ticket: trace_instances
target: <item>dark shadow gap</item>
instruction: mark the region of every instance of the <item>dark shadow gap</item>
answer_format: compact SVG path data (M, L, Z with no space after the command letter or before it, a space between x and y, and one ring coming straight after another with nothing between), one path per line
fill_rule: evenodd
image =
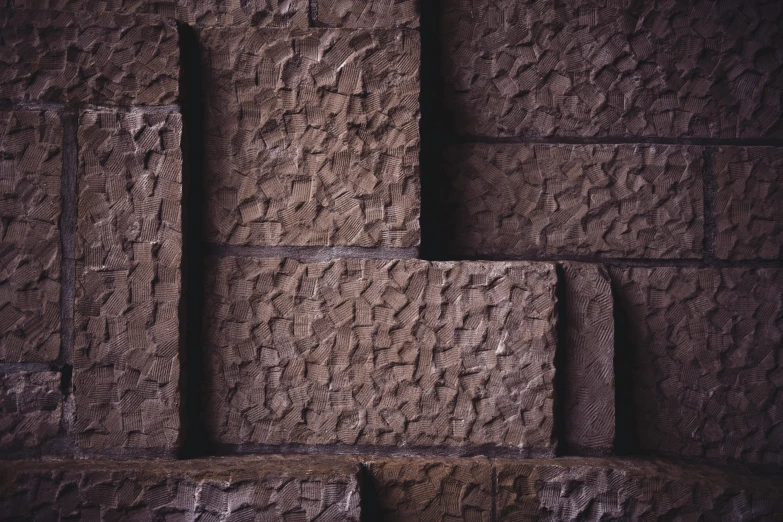
M371 471L365 464L361 464L359 469L358 476L360 499L360 522L383 522L384 519L378 495L378 489L373 479Z
M568 341L567 337L569 321L567 303L566 274L562 264L556 264L556 271L557 276L555 292L557 301L557 323L556 328L557 336L556 349L554 359L555 372L554 381L554 437L557 442L557 456L569 455L566 433L567 427L567 414L565 406L565 399L568 392L566 374L566 353Z
M615 454L621 456L640 455L641 450L636 429L636 417L634 403L634 385L633 372L635 348L630 331L630 323L624 305L622 297L612 283L612 288L615 331L614 362L615 384Z

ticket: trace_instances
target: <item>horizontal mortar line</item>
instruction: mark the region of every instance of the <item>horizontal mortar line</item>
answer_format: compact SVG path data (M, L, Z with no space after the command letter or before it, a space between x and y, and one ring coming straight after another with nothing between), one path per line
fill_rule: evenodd
M18 362L14 363L8 362L0 363L0 374L6 374L20 372L48 372L52 371L56 372L60 372L60 366L55 362L48 363L44 362Z
M465 135L444 138L448 144L468 144L472 143L489 144L516 144L520 145L533 144L566 145L657 145L706 146L760 146L783 147L783 139L773 138L675 138L653 137L607 137L603 138L583 137L496 137Z
M501 262L505 261L536 262L556 263L561 262L577 262L591 264L600 264L616 266L661 267L729 268L783 268L783 260L740 260L734 261L713 259L707 260L699 258L687 259L678 258L664 259L636 258L608 258L589 256L541 256L533 254L507 255L499 254L491 255L478 255L456 256L448 260L455 261L478 261Z
M341 246L325 247L303 246L299 247L283 246L267 247L207 244L207 254L222 257L286 258L292 258L304 261L327 261L339 258L360 258L390 260L401 259L413 259L418 258L419 248L405 248L383 247L377 248Z

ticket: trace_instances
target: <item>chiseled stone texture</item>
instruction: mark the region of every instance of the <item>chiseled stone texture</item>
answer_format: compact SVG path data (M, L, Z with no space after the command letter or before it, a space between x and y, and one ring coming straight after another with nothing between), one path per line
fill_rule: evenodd
M575 0L484 0L472 2L442 2L441 24L446 95L459 133L492 136L538 135L579 136L746 137L783 137L781 121L781 91L783 87L783 16L777 0L721 1L691 0L663 2L606 2Z
M715 169L718 186L713 205L716 224L715 254L717 258L734 260L753 259L780 259L783 255L783 172L783 149L768 147L727 147L718 147L715 163Z
M143 461L127 462L88 461L0 464L0 509L4 520L52 520L67 519L90 520L200 520L308 522L359 522L359 495L356 477L358 466L355 460L326 457L270 456L241 459L209 459L180 462Z
M373 28L406 27L415 28L419 27L419 2L428 0L315 0L317 4L317 21L331 27L360 28Z
M783 269L634 268L610 270L619 300L616 304L627 317L627 338L620 350L631 350L634 407L638 440L642 449L691 457L704 457L717 460L732 459L747 463L777 465L783 464L783 359L783 304Z
M612 521L695 520L774 522L783 517L783 504L780 500L779 478L763 479L751 476L739 470L720 470L705 466L678 466L654 460L588 459L565 458L556 460L520 461L502 460L494 461L497 473L497 520L501 522L561 522L591 520Z
M39 11L20 9L0 12L0 26L4 51L0 57L0 98L49 102L81 102L127 104L172 104L178 96L179 56L177 29L173 22L151 15L136 16L110 13Z
M450 180L444 200L453 232L449 248L457 255L595 255L618 258L696 258L701 256L703 229L702 149L698 147L651 145L554 145L465 144L445 149L444 175Z
M226 444L280 444L284 443L407 446L491 446L511 448L530 454L551 454L554 450L552 401L555 345L555 270L552 264L459 262L433 263L420 260L389 261L352 259L306 264L292 260L224 258L208 267L205 321L208 361L206 426L214 441Z
M367 467L372 483L374 498L385 522L463 521L468 522L490 522L492 506L492 468L489 460L482 458L452 458L432 460L411 457L368 462Z
M611 453L614 446L615 424L614 345L614 330L613 301L609 276L604 266L575 263L564 263L562 267L564 292L563 308L565 317L559 319L565 323L565 356L563 373L564 397L564 442L569 454L591 455Z
M176 8L175 0L8 0L17 9L40 10L52 10L57 11L98 13L107 12L127 14L159 14L163 16L174 16Z
M81 116L79 127L79 170L75 325L74 374L76 409L75 431L79 445L85 449L146 448L168 449L176 444L179 429L178 360L181 239L181 155L180 151L181 119L178 114L132 112L86 111Z
M202 32L206 110L205 169L207 199L206 236L210 242L240 245L335 245L409 247L419 244L419 35L414 31L395 30L366 32L325 29L296 33L285 30L227 29Z
M60 374L53 372L16 372L0 374L0 452L22 448L37 448L57 434L60 428L62 413L62 397L60 389Z
M60 201L62 129L59 115L54 112L17 111L13 112L0 112L0 362L48 362L56 360L60 351L60 245L59 220L61 209Z

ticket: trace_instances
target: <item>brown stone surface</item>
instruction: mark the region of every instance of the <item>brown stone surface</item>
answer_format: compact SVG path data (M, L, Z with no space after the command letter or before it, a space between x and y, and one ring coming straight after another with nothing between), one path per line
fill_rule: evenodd
M764 479L755 478L740 470L719 470L707 467L677 466L658 461L607 459L566 459L544 461L494 461L498 477L497 520L501 522L580 521L586 520L619 521L685 520L778 521L783 514L779 491L779 477Z
M180 151L181 119L178 114L132 112L124 113L86 111L81 116L79 127L79 178L76 285L74 371L77 441L81 447L89 449L131 448L172 448L178 439L179 419L178 381L179 377L179 319L181 236L181 155Z
M177 29L172 21L165 22L156 16L136 16L105 13L34 11L20 9L0 12L3 52L0 58L0 98L49 102L82 102L128 104L172 104L178 96L179 56Z
M259 26L282 27L294 26L304 28L308 26L308 0L177 0L178 7L177 11L179 16L185 21L204 27L219 26Z
M54 10L54 11L99 13L106 12L128 14L159 14L165 16L174 16L176 7L175 0L9 0L9 4L13 5L16 9L41 10Z
M563 377L564 391L564 441L568 452L572 454L607 454L613 451L615 432L614 338L613 302L609 277L604 266L565 262L563 266L564 305L565 340Z
M419 244L419 35L413 31L348 31L332 29L293 33L283 30L236 29L203 31L204 61L205 130L206 234L210 242L240 245L335 245L409 247Z
M718 269L672 268L634 269L612 269L611 273L620 301L615 303L626 317L628 330L621 349L631 351L626 356L632 363L634 411L638 439L641 449L686 456L719 459L734 459L748 463L783 464L783 395L783 351L781 341L783 337L783 269Z
M131 462L81 461L62 463L0 463L0 510L3 520L43 520L56 519L101 520L199 520L309 522L359 522L359 496L356 475L359 466L352 458L263 456L254 458L190 460L186 462Z
M441 29L447 101L459 133L492 136L537 135L579 136L746 137L781 137L781 91L783 87L783 16L780 2L773 0L726 1L618 2L535 0L479 0L472 2L442 2Z
M56 360L60 351L60 247L59 220L61 209L60 201L62 130L59 114L52 112L17 111L13 112L0 112L0 362L47 362Z
M783 161L783 149L770 147L718 147L715 166L718 188L713 205L716 224L715 254L718 258L735 260L750 259L780 259L783 255Z
M418 260L394 261L348 259L321 263L301 263L293 260L228 258L214 261L208 268L205 332L208 373L206 421L212 439L225 444L317 444L439 446L491 445L546 455L554 450L552 400L553 359L555 350L555 270L551 264L458 262L434 263Z
M419 458L398 458L385 461L373 461L367 464L377 505L385 522L463 521L468 522L489 522L492 508L492 468L489 460L483 458L467 459L454 458L431 460Z
M23 448L36 448L59 433L62 414L62 397L60 389L61 376L54 372L16 372L0 374L0 454L5 451Z
M450 179L445 198L451 231L455 231L449 245L455 255L542 255L595 255L620 258L695 258L701 256L703 228L702 148L696 147L648 145L515 145L464 144L448 148L445 153L444 178Z
M419 27L419 0L315 0L317 7L317 22L332 27L359 28Z

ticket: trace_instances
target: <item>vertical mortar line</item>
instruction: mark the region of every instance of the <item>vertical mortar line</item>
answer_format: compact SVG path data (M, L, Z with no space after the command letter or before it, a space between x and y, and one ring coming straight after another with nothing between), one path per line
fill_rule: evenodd
M318 26L318 0L308 0L308 12L309 24L310 28Z
M497 468L493 460L491 468L491 503L490 522L498 522L497 504L498 488L498 483Z
M715 172L715 146L708 146L704 148L703 157L703 202L704 224L704 237L703 246L704 262L709 265L714 264L715 260L715 252L716 230L714 210L714 198L717 191L717 182Z
M568 323L566 277L565 270L562 263L556 263L556 285L555 289L557 318L556 329L557 334L554 361L555 370L554 381L554 424L553 429L556 442L556 455L561 456L569 454L569 449L566 438L567 424L568 420L565 406L567 390L567 380L565 374L567 364L566 359Z

